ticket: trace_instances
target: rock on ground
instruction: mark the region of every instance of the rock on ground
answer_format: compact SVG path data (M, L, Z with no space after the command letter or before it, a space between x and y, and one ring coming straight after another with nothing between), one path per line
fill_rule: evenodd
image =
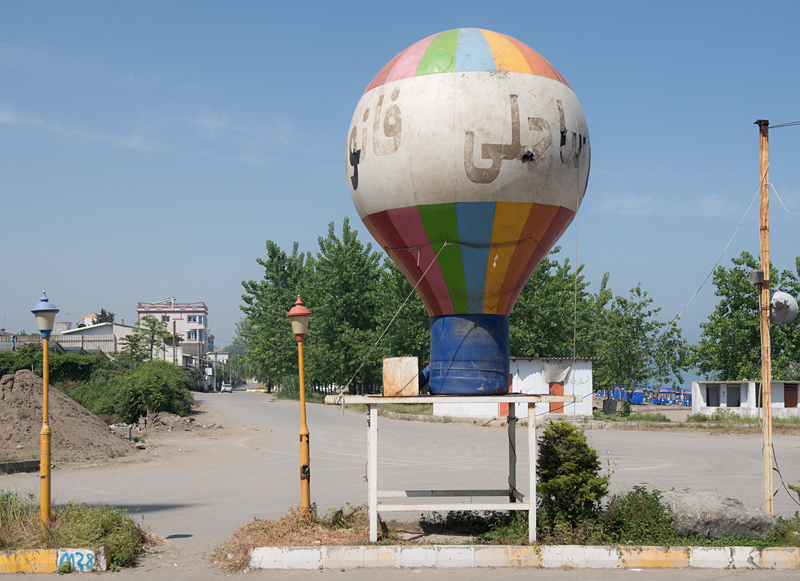
M765 539L775 527L775 519L757 508L745 505L737 499L710 492L669 491L662 493L661 500L671 511L676 531L682 535L697 535L710 538L721 539L735 534L750 539Z
M135 451L131 443L112 432L104 422L66 395L50 386L49 393L49 426L51 430L51 458L53 462L90 460L130 454ZM43 421L42 406L43 380L29 370L20 370L16 374L3 376L0 380L0 457L22 460L38 459L40 455L40 433Z

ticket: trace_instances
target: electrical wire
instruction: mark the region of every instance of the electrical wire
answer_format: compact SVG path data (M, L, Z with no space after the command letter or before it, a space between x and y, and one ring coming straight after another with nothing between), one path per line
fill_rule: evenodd
M667 329L657 338L660 339L669 328L676 323L691 304L711 277L735 238L748 215L756 199L758 198L761 187L759 187L749 206L731 238L723 250L721 254L700 286L685 306L670 322L667 326Z
M794 122L790 122L776 125L772 125L768 126L768 129L774 129L787 127L800 125L800 121L796 121Z
M773 184L769 183L771 184L768 184L772 189L781 205L786 212L792 215L799 216L800 216L800 214L795 213L788 210L779 195Z
M430 269L436 262L440 253L448 246L453 244L445 240L437 253L422 275L398 309L381 334L364 357L357 369L347 384L338 391L339 401L342 405L342 411L344 414L344 402L343 393L348 390L351 384L372 352L382 339L410 298L416 292L417 288L427 274Z

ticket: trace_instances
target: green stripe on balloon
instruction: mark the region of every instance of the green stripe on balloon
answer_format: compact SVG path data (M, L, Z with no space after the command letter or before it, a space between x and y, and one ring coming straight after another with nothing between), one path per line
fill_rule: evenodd
M459 237L456 208L456 203L428 205L418 206L419 214L434 253L439 253L444 241L459 242ZM444 277L453 307L455 313L468 313L469 310L461 249L459 245L448 245L438 256L438 263Z
M459 28L441 33L431 42L421 59L417 71L417 76L421 76L431 74L451 72L455 72L456 54L459 32Z

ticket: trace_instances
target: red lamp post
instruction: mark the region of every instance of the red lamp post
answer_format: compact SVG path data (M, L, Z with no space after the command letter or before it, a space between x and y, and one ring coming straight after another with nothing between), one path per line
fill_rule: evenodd
M299 297L294 306L287 315L291 322L292 330L298 342L299 366L299 385L301 412L300 449L301 470L300 474L301 486L301 513L307 521L310 517L310 509L311 505L310 496L310 452L309 433L306 420L304 374L303 342L307 332L311 312L305 307Z

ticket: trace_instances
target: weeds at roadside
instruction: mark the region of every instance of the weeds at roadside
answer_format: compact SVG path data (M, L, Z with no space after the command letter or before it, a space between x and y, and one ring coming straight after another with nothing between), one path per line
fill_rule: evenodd
M50 527L41 528L38 500L32 495L20 498L16 493L0 492L0 551L15 550L57 548L83 548L107 545L110 549L109 564L119 568L132 565L148 544L157 544L158 538L142 530L126 512L109 506L91 506L72 502L52 508Z

